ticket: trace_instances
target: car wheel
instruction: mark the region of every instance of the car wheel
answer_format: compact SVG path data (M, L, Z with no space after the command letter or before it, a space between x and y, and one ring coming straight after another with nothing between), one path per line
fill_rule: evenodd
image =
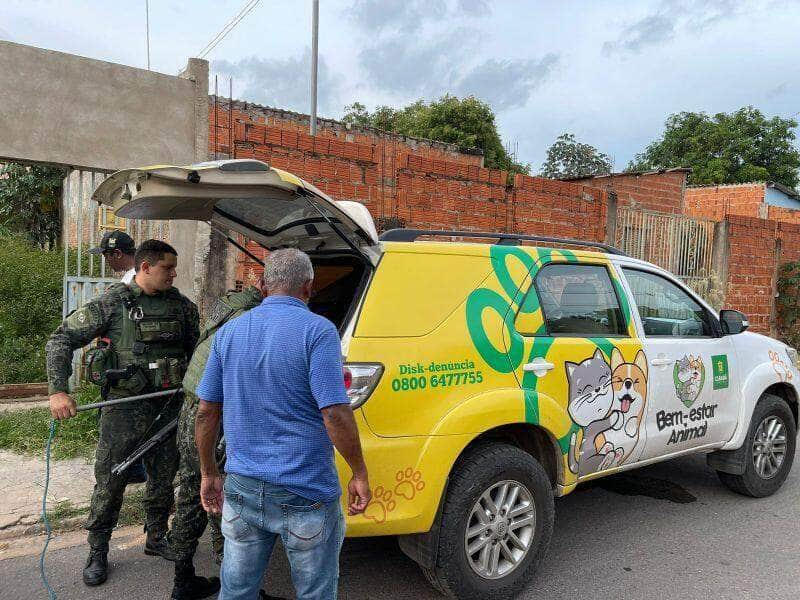
M515 595L534 574L549 545L554 522L553 490L544 468L532 456L516 447L502 443L486 443L475 447L459 460L452 473L440 519L436 563L433 569L424 569L426 575L438 590L449 596L462 599L509 598Z
M784 399L770 394L765 394L755 407L747 437L744 443L745 453L745 469L743 474L734 474L718 471L718 475L723 484L735 492L752 497L766 497L776 492L781 486L790 472L794 457L796 442L796 426L792 412Z

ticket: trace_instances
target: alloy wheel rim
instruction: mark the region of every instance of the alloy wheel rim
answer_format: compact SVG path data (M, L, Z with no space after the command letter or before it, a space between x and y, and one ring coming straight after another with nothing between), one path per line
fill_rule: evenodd
M473 507L468 520L464 540L468 562L475 573L485 579L496 579L506 576L522 563L533 545L536 523L536 510L532 495L525 485L513 480L505 480L496 483L483 492Z
M765 418L759 425L754 436L752 452L752 459L757 474L763 479L769 479L778 474L785 459L787 448L787 434L784 422L778 416L772 415Z

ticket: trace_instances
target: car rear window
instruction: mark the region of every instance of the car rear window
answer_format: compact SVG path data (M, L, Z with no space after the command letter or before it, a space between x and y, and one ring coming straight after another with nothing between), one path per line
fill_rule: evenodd
M615 291L606 267L599 265L569 264L551 264L542 268L536 276L535 287L539 297L548 335L557 336L576 336L581 337L626 335L626 323Z

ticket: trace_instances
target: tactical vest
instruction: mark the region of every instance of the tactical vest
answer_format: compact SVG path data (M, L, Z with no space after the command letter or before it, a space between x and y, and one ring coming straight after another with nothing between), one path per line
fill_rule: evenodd
M106 338L101 339L89 356L89 375L95 384L106 385L105 372L109 369L124 369L130 367L131 376L114 384L110 391L117 395L131 395L153 390L174 388L180 385L187 366L185 342L185 320L182 301L177 290L169 290L166 294L153 296L143 294L135 295L127 285L116 285L111 289L120 296L122 314L121 327Z
M184 378L183 383L184 391L194 395L204 372L213 341L213 336L220 327L230 320L259 305L263 299L259 290L252 286L240 292L229 292L218 301L209 316L207 324L201 333Z

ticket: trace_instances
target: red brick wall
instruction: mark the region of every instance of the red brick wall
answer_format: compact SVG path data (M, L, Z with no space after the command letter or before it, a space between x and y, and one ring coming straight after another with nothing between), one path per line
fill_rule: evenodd
M440 159L479 167L483 166L483 156L479 153L462 152L456 145L397 135L371 128L350 128L337 121L319 118L316 139L371 146L377 146L382 162L402 161L406 155L411 154L432 159ZM262 126L264 130L281 130L291 138L294 133L307 144L309 138L309 117L305 115L243 102L234 101L233 108L234 140L240 141L244 139L242 126L246 124ZM211 153L230 155L231 132L228 100L220 100L216 104L212 95L209 107L209 148ZM251 128L253 141L258 141L261 127Z
M772 328L772 312L774 300L774 282L778 257L776 244L779 224L774 221L730 214L727 218L729 225L729 253L727 290L725 307L740 310L749 316L752 331L768 334Z
M713 186L687 187L685 193L685 212L690 215L721 220L727 215L738 215L754 217L765 217L765 183L749 183L744 184Z
M768 218L773 220L791 224L800 224L800 210L792 209L776 206L769 205L767 208L768 210Z
M611 191L616 192L619 206L627 206L660 212L671 213L683 213L684 190L686 185L687 171L680 170L660 173L624 174L586 178L574 181Z
M605 235L607 208L607 192L599 189L578 183L570 183L516 174L512 191L512 201L510 222L512 230L519 233L533 233L542 235L599 241L605 241Z
M480 231L502 231L599 240L605 239L607 192L581 184L517 175L511 183L507 172L482 168L474 155L460 154L452 146L422 141L413 141L383 133L370 137L359 133L349 141L325 131L314 137L274 116L271 110L247 106L243 111L234 103L233 132L225 106L218 106L216 120L211 116L210 153L228 151L233 140L231 154L238 158L254 158L294 173L336 199L356 200L368 207L374 219L397 216L410 227ZM237 270L237 279L246 281L259 270L247 257L241 257ZM257 247L249 247L256 255L262 256Z

